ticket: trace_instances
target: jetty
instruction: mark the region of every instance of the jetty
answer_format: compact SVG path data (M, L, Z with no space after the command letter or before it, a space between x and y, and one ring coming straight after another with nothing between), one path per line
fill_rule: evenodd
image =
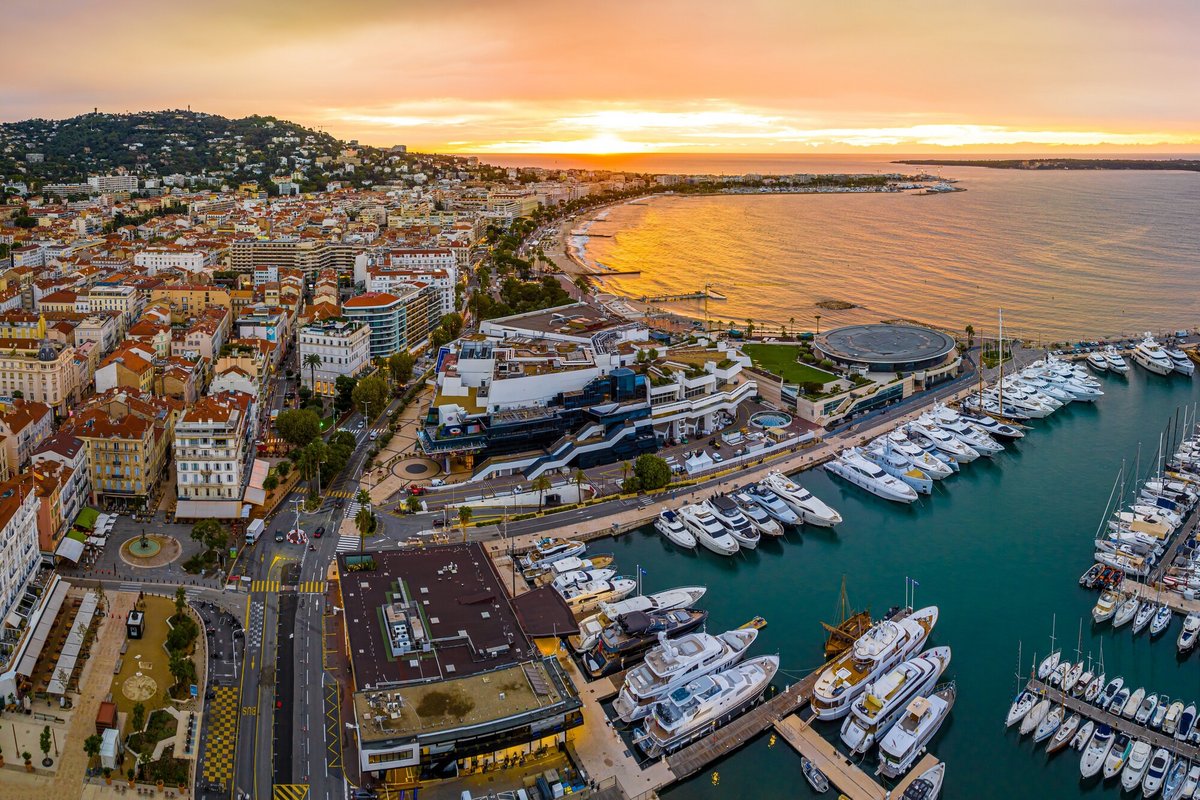
M687 300L703 300L707 299L716 300L723 300L728 299L723 295L716 293L701 290L693 292L676 294L669 294L650 296L642 296L639 301L645 303L680 301Z
M1031 678L1026 686L1028 690L1051 701L1098 723L1103 723L1136 739L1145 741L1157 748L1164 748L1176 756L1182 756L1194 762L1200 759L1200 747L1165 735L1135 721L1106 711L1080 698L1064 694L1060 689L1054 688L1035 678Z

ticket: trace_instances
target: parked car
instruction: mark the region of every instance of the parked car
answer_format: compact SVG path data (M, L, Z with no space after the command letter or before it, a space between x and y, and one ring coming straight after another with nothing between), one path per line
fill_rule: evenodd
M315 530L313 534L313 538L320 538L324 535L325 531L325 526L318 526L316 530Z

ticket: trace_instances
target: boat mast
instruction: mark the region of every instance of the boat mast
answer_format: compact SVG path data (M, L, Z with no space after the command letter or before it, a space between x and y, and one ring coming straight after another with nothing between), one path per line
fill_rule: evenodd
M1002 320L1002 308L998 310L998 357L999 375L997 384L998 392L998 400L999 412L1002 417L1006 414L1003 403L1003 379L1004 375L1003 366L1004 344Z
M1080 618L1079 623L1079 631L1078 635L1077 644L1076 654L1077 660L1081 661L1082 659L1081 653L1082 633L1082 618Z

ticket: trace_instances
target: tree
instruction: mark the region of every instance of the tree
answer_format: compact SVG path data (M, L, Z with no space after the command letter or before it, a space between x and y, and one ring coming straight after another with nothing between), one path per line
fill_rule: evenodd
M442 317L441 322L441 327L444 328L451 339L458 338L462 331L464 323L461 314L454 312L450 312Z
M795 317L793 316L789 318L790 335L795 335Z
M356 496L356 500L360 505L359 509L354 518L355 525L359 532L360 540L360 552L365 551L365 536L372 532L375 524L375 516L371 506L371 500L368 490L360 489Z
M577 501L580 503L584 502L582 485L586 480L586 475L582 469L577 469L572 477L577 489Z
M591 289L591 283L587 277L583 274L576 276L573 282L574 284L581 294L587 294Z
M363 410L369 424L374 417L383 411L387 404L390 396L390 391L385 380L380 375L372 375L358 381L352 392L352 398L355 406Z
M290 472L291 466L291 462L285 459L278 462L275 466L275 472L281 480L286 478Z
M297 410L287 410L280 413L276 421L276 428L279 434L284 440L297 447L304 447L319 436L321 427L320 417L310 409L299 409Z
M306 354L302 360L302 366L306 366L310 368L310 381L312 391L316 392L315 370L322 366L323 362L320 354L314 352Z
M753 338L754 328L754 324L753 319L747 317L746 322L746 327L747 331L746 338L749 339Z
M20 390L13 390L12 395L13 399L17 400L24 399L24 393Z
M194 683L196 679L196 670L194 662L189 658L183 655L172 655L169 661L169 671L176 682L176 686Z
M51 748L52 735L49 726L45 725L40 735L39 742L40 749L43 753L45 758L48 758L49 752Z
M272 492L279 486L279 481L275 474L268 474L263 482L263 488L268 492Z
M467 540L466 528L473 515L472 509L469 507L464 505L459 507L457 516L462 534L462 539L465 544Z
M334 408L338 414L345 414L353 408L352 392L356 385L357 379L347 376L338 376L335 380L335 391Z
M388 360L389 372L394 383L399 384L405 384L412 379L415 361L411 353L407 351L403 351L393 354Z
M224 527L217 519L207 518L197 521L193 526L191 532L191 538L200 543L208 550L224 551L228 544L228 536ZM181 610L178 606L179 593L177 591L177 613Z
M967 336L967 340L968 348L972 346L975 331L972 324L967 324L965 327L965 332Z
M638 457L634 465L634 473L640 483L642 490L649 491L666 486L671 480L671 468L665 460L655 455L647 453Z
M102 740L99 734L94 734L84 739L83 748L87 756L92 759L98 756L102 745ZM29 753L23 753L26 761L30 760Z
M146 708L142 702L138 702L133 705L131 716L131 726L134 731L139 731L144 727L145 721L145 714Z
M532 481L531 487L539 493L539 502L538 506L539 512L542 508L545 491L551 488L551 482L549 478L543 474L539 476Z
M404 502L409 513L416 513L420 508L420 501L416 495L409 495Z
M187 603L185 589L181 586L176 589L174 597L175 613L177 618L182 617Z

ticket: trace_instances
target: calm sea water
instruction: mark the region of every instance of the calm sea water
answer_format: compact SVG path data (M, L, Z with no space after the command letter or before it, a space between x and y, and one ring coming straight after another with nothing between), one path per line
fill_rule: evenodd
M951 645L954 659L944 678L958 681L957 705L930 749L948 764L946 798L993 799L1088 796L1118 798L1118 789L1079 782L1078 754L1063 752L1048 761L1043 751L1002 724L1015 690L1018 642L1023 642L1025 673L1036 654L1048 653L1052 614L1057 614L1057 638L1072 658L1082 618L1082 652L1098 658L1102 642L1107 674L1177 698L1200 700L1200 671L1195 656L1180 663L1174 647L1181 621L1156 642L1105 626L1093 629L1089 614L1097 596L1078 587L1077 578L1091 562L1092 542L1122 458L1134 463L1140 442L1143 468L1154 456L1159 434L1180 407L1200 402L1200 381L1174 376L1164 379L1135 369L1127 379L1105 378L1106 396L1094 405L1074 404L1037 423L1025 438L991 461L981 459L946 481L920 505L902 507L880 500L819 471L800 474L801 483L839 509L846 521L833 532L807 529L737 558L680 552L649 528L611 542L619 567L631 575L638 564L647 570L646 591L697 583L710 587L702 604L711 611L708 628L712 633L735 627L761 613L769 622L755 646L755 654L779 653L785 673L796 679L820 665L823 634L819 622L835 617L840 581L845 573L852 603L879 613L903 601L905 575L918 580L917 605L938 604L941 616L929 645ZM680 798L791 798L811 796L800 772L800 756L784 742L765 735L668 794ZM835 741L838 724L817 723Z
M1033 172L959 168L941 170L968 191L936 196L870 194L665 197L618 206L593 225L585 248L588 260L621 270L642 270L639 277L609 279L613 290L636 297L694 292L710 280L729 300L709 302L710 317L743 325L751 318L758 329L786 324L809 330L842 324L896 318L914 319L959 330L968 324L994 335L997 307L1004 307L1006 330L1043 343L1193 327L1200 316L1200 294L1195 291L1200 250L1200 174L1179 172ZM689 166L762 171L918 171L888 164L886 160L854 161L843 158L760 163L743 159L732 165L700 161ZM848 301L862 307L843 312L818 309L820 300ZM663 304L683 315L703 316L700 302Z

